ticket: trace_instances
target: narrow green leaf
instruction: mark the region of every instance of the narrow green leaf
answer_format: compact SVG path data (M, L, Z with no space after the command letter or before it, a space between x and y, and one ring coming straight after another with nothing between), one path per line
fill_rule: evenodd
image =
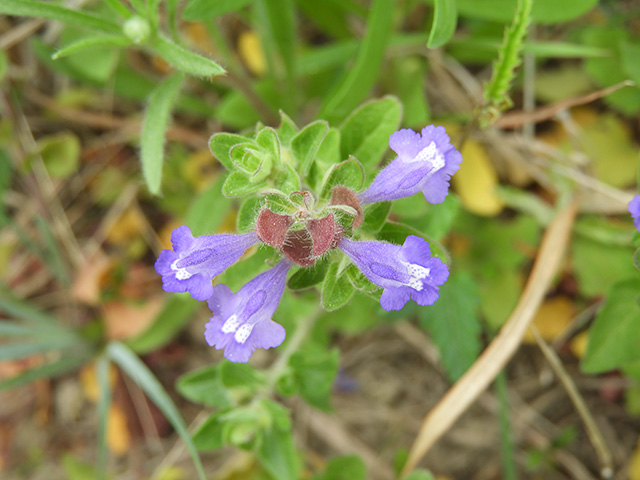
M171 40L162 36L157 36L151 40L151 45L156 52L161 56L170 64L179 70L192 75L202 77L210 77L225 74L226 70L214 61L210 59L190 51L178 45Z
M84 29L88 29L102 32L110 34L119 34L121 30L119 24L89 13L69 9L59 5L48 2L43 2L31 0L0 0L0 14L41 18L59 21L68 25Z
M232 405L231 397L222 382L220 372L220 365L212 365L188 373L180 377L176 383L177 390L186 398L194 402L209 406L226 408Z
M610 289L605 303L599 312L589 334L589 340L586 352L581 364L582 370L588 373L598 373L614 369L631 362L640 359L640 350L638 346L640 342L640 279L635 278L614 284Z
M329 120L330 124L343 118L351 111L366 97L378 78L380 68L391 31L394 4L394 0L374 0L370 8L367 25L367 30L359 50L353 67L348 69L344 76L337 86L326 96L326 100L317 117Z
M236 11L251 3L254 0L190 0L183 12L182 17L188 21L209 21L215 17Z
M54 60L78 53L98 48L111 47L126 47L131 45L132 43L129 39L123 36L115 36L100 35L96 36L86 37L72 43L63 47L53 54L52 58Z
M150 95L147 109L142 127L141 142L141 156L143 176L150 192L156 195L160 194L164 151L165 133L168 126L172 107L183 81L184 77L181 73L176 73L159 84Z
M479 354L481 349L480 337L481 327L478 311L479 297L476 284L468 274L453 274L440 289L440 298L431 306L419 308L418 312L421 326L430 333L431 337L440 350L442 362L450 379L455 382L473 363Z
M35 308L28 303L27 302L10 297L7 293L0 291L0 310L7 316L13 317L34 322L37 323L39 328L46 326L59 331L66 331L66 329L57 323L55 317L49 315Z
M53 378L79 368L82 364L86 363L87 359L83 357L64 357L60 360L31 368L24 372L14 377L4 380L0 382L0 391L21 386L43 378Z
M46 221L38 215L35 218L35 224L42 238L45 248L44 252L45 260L56 278L63 286L68 287L71 282L69 268L50 227Z
M32 335L32 328L30 328L25 325L15 322L4 320L0 320L0 336L17 336Z
M0 344L0 361L5 361L25 358L30 356L47 352L52 350L63 349L71 346L75 343L73 338L67 337L56 337L55 339L51 338L49 341L45 341L25 343L8 343Z
M562 0L562 3L557 0L535 0L532 12L532 17L534 21L544 23L553 23L564 22L578 17L586 13L597 5L598 0ZM518 0L457 0L458 11L461 16L501 22L508 22L512 19L517 8Z
M168 299L162 310L150 326L143 332L134 338L127 341L127 346L139 354L146 354L163 346L173 339L176 335L193 316L194 313L201 304L186 294L181 295L176 294L168 298Z
M339 263L332 263L329 267L322 286L322 306L328 311L333 311L338 309L345 305L354 294L355 289L346 274L338 275Z
M130 18L134 14L119 0L105 0L105 4L109 7L116 13L122 17L126 19Z
M379 100L373 100L364 104L352 113L345 121L340 129L342 158L352 155L360 161L367 172L373 171L380 161L383 154L388 149L389 136L399 128L402 111L402 106L396 97L387 96Z
M308 174L312 164L316 157L319 148L329 129L327 122L319 120L308 125L297 134L291 141L291 148L299 163L298 169L304 177Z
M524 40L527 34L528 27L531 21L531 12L533 0L518 0L518 6L512 23L505 31L503 43L499 51L499 56L494 65L491 79L485 87L484 92L485 105L480 119L481 125L486 126L496 119L500 111L509 107L512 103L508 95L511 84L515 76L515 71L521 62L521 53Z
M118 342L111 342L107 347L106 351L109 356L130 378L134 380L153 402L163 413L167 419L185 443L198 472L198 475L201 480L206 480L206 476L203 469L200 459L182 418L177 408L161 384L145 364L128 348L124 345Z
M455 31L457 24L457 11L456 0L435 0L434 5L434 15L427 45L430 48L437 48L446 44L452 37Z

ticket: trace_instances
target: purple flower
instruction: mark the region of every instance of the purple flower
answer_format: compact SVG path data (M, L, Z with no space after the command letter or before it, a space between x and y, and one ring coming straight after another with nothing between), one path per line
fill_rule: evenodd
M409 235L402 246L374 241L356 242L343 238L339 245L342 250L364 274L373 283L384 288L380 301L382 307L386 310L400 310L411 299L420 305L432 305L439 297L439 287L447 280L449 273L447 266L439 259L435 257L431 257L429 243L420 237Z
M427 202L434 204L443 202L448 193L450 177L459 169L462 158L461 154L452 146L444 127L440 126L429 125L422 129L421 134L409 129L403 129L393 133L389 139L390 148L399 155L377 175L368 189L358 195L359 200L363 204L392 200L410 196L422 190Z
M287 260L283 260L273 268L259 275L247 283L235 294L224 284L216 285L208 304L214 315L205 326L205 338L208 344L218 349L224 349L224 357L233 362L247 362L256 348L275 348L285 340L285 328L271 320L283 293L287 274L292 264Z
M640 233L640 195L636 195L630 202L628 206L628 210L632 217L634 225Z
M213 293L212 279L238 260L249 247L258 241L254 233L239 235L227 234L200 236L194 238L188 226L182 226L173 230L171 238L173 250L162 250L155 264L156 273L162 275L163 289L167 292L183 292L188 291L196 300L207 300Z

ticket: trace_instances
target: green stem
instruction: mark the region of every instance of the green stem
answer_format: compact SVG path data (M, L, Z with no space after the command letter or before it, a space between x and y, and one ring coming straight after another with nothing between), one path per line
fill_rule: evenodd
M501 456L503 479L508 480L517 480L517 473L515 461L510 424L508 412L508 397L507 378L503 369L496 377L495 382L496 393L498 397L499 401L500 438Z

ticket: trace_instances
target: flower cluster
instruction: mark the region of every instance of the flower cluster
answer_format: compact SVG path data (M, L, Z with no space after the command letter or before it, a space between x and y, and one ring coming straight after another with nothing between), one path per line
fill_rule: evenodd
M241 235L226 234L194 237L187 225L176 228L171 235L173 250L163 250L155 264L156 270L162 276L164 289L168 292L189 292L195 299L207 301L213 315L205 327L205 338L210 346L224 350L224 356L232 362L246 362L256 348L271 348L280 345L285 337L285 329L271 319L282 296L289 270L295 263L302 268L312 266L330 250L341 250L372 283L383 289L380 302L384 310L400 310L410 299L421 305L431 305L439 298L439 287L446 281L449 274L447 266L438 258L431 256L429 243L421 237L409 235L402 246L379 241L356 241L357 230L364 220L362 205L398 199L422 192L429 203L441 203L448 193L450 177L460 168L461 154L451 144L444 128L431 125L424 128L420 134L405 128L390 135L389 146L399 155L380 171L367 189L359 193L341 185L334 186L329 199L316 204L317 198L309 191L295 191L277 203L285 208L273 208L268 200L257 216L254 232ZM262 243L277 249L282 258L278 264L251 280L235 294L225 285L212 286L212 280L240 258L248 248L257 243Z

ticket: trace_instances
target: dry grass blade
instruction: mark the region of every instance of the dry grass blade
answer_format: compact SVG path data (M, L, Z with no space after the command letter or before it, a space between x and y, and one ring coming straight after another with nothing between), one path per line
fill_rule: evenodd
M595 450L601 465L601 474L602 478L611 478L613 475L613 465L612 454L606 442L584 400L573 381L562 365L557 355L542 338L537 329L532 324L531 328L537 344L562 384L575 407L583 422L589 438Z
M596 91L580 97L565 100L548 105L531 112L521 111L504 115L493 124L496 128L510 129L519 127L525 124L542 122L550 119L555 116L558 112L573 107L589 103L611 94L620 89L627 86L635 86L634 82L627 80L601 90Z
M557 214L545 232L537 257L523 293L514 311L497 336L474 364L427 415L413 444L401 476L406 475L412 471L423 457L436 442L487 387L514 354L522 339L526 330L539 307L559 265L569 238L576 212L576 202L572 202Z

